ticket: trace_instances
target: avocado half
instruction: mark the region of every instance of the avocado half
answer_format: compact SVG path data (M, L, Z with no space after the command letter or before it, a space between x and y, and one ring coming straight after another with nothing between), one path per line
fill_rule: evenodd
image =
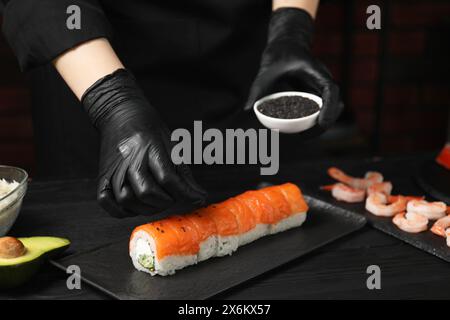
M70 241L67 239L55 237L29 237L27 238L17 238L22 242L26 249L25 254L17 258L7 259L0 258L0 288L11 288L19 286L29 280L38 270L45 261L61 253L69 247Z

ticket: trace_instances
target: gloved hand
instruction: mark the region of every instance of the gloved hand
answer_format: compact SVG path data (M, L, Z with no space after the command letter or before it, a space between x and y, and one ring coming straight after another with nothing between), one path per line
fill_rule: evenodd
M322 131L334 123L343 109L343 105L340 100L339 89L333 80L331 75L324 65L313 57L310 49L311 45L313 29L313 19L306 11L295 8L280 8L273 12L270 20L268 36L268 42L262 56L259 72L251 87L249 97L244 109L251 110L255 102L264 96L280 91L307 91L322 97L323 105L318 120L318 127Z
M148 215L164 210L179 200L193 203L202 202L207 194L194 180L188 168L184 165L178 166L174 165L171 159L171 151L170 134L155 110L149 103L130 72L121 69L95 82L83 95L82 102L89 115L94 126L100 131L101 143L97 197L101 206L113 216L122 217L140 214Z

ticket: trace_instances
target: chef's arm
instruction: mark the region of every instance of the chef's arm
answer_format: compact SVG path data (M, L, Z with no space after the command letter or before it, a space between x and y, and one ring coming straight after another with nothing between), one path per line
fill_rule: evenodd
M25 71L52 62L65 81L79 99L86 90L97 80L123 67L111 46L108 39L112 36L111 28L99 3L95 0L0 0L3 6L3 31L17 57L21 70ZM78 19L79 24L74 27L74 23Z
M318 0L273 0L273 10L268 28L267 44L261 58L260 68L249 91L249 95L244 110L252 110L255 101L269 94L281 91L306 91L322 96L323 103L317 124L307 135L311 136L324 131L336 121L343 108L340 98L339 88L333 79L331 74L327 69L314 55L311 49L314 25L314 20L319 2Z
M311 17L315 18L317 10L319 4L319 0L273 0L272 5L274 11L280 8L287 7L303 9L311 15Z
M0 0L6 6L3 15L3 31L18 59L21 70L26 71L35 67L52 63L72 90L81 101L91 121L100 133L100 157L97 196L100 205L112 215L118 217L156 213L165 209L177 202L203 202L206 192L194 181L189 169L183 165L175 166L171 159L169 130L160 118L157 111L148 101L131 72L125 69L110 45L111 29L99 3L95 0ZM80 28L71 28L67 23L74 5L80 9Z
M53 63L59 73L80 101L84 92L99 79L104 77L124 67L106 38L100 38L85 42L63 53L53 60Z
M101 6L97 0L0 0L4 6L2 13L2 30L17 58L21 71L27 71L35 67L47 64L68 50L90 40L102 38L110 39L112 35L112 29L103 11Z
M100 38L85 42L65 52L53 60L53 64L75 94L81 101L91 121L100 133L100 157L97 196L100 205L114 217L127 217L139 214L150 214L165 210L177 202L203 203L206 191L196 184L187 166L175 166L171 159L170 132L156 110L148 101L131 72L125 69L106 38Z

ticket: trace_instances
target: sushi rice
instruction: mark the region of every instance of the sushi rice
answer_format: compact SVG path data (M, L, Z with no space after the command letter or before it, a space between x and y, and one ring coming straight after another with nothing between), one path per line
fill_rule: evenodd
M19 186L19 182L12 180L14 181L8 182L8 181L4 179L0 179L0 199L4 197L8 194L12 192L14 190ZM17 199L17 194L12 193L14 194L12 194L6 198L1 200L0 203L0 211L7 207L8 206Z

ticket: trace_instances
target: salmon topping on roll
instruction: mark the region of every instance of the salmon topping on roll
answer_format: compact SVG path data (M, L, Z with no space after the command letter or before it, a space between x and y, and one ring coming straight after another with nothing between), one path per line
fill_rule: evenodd
M177 270L212 257L231 254L240 246L251 242L266 235L275 233L299 226L305 221L308 207L299 188L290 182L281 185L268 187L254 191L248 191L242 194L219 203L213 204L185 215L178 215L139 226L133 231L130 241L130 255L134 264L137 269L151 274L167 275L173 273Z

